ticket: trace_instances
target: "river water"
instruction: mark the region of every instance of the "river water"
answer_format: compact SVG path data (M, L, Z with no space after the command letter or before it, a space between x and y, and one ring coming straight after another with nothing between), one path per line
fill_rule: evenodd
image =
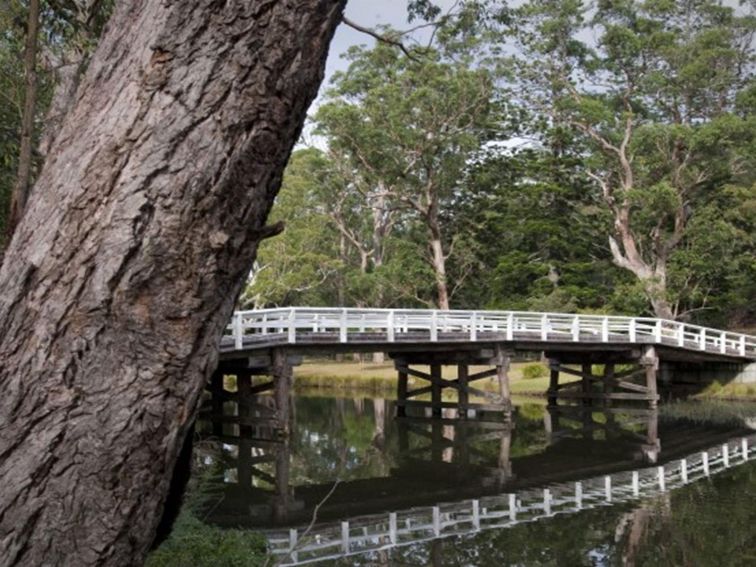
M282 565L316 560L323 565L431 565L435 566L506 565L756 565L756 437L752 437L756 405L684 402L661 407L658 411L575 407L549 410L538 401L518 401L508 423L499 417L460 419L450 412L441 420L417 418L395 419L394 402L370 395L334 396L300 394L292 400L292 431L288 439L271 442L264 427L236 423L237 404L225 402L223 416L208 416L200 423L195 452L201 464L195 471L207 486L203 517L208 523L265 532Z

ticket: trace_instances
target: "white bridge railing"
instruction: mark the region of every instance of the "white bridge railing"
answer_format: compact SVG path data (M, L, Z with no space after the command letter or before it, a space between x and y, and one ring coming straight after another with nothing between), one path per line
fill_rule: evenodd
M239 311L235 312L221 348L246 349L261 343L347 343L475 341L505 341L661 344L692 350L756 359L756 337L748 335L655 318L531 312L494 311L381 309L292 307L291 308Z
M279 558L278 565L299 565L420 544L445 537L473 535L483 530L509 528L525 522L531 522L592 508L651 497L725 471L754 459L753 437L731 441L667 464L592 478L572 483L562 483L520 492L383 514L354 518L349 521L281 532L269 532L268 539L270 551Z

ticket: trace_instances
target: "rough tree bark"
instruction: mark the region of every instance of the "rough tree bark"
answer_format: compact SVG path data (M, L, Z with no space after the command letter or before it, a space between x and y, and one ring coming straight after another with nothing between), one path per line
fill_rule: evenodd
M320 82L330 38L342 15L344 0L269 0L220 2L216 0L122 0L83 78L75 103L49 153L24 216L8 248L0 273L0 522L0 563L26 565L132 565L142 563L158 522L178 452L195 413L203 386L216 364L217 345L261 239L269 234L264 225L289 155Z
M7 225L7 234L9 239L19 222L27 203L31 182L34 122L37 94L37 60L40 7L39 0L29 0L24 56L25 84L24 106L21 126L18 170L16 179L11 196L10 208Z

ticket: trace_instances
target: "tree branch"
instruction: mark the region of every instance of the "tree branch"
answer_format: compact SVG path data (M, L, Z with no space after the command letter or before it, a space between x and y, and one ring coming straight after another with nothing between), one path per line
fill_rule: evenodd
M379 33L374 30L361 25L344 16L341 21L346 25L362 33L364 33L372 37L378 41L398 48L410 59L419 63L419 61L407 48L402 42L388 36Z

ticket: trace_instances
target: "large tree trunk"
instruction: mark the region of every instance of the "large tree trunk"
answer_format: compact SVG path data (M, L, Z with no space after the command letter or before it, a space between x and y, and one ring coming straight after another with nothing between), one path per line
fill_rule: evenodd
M218 342L252 262L286 162L322 77L328 45L342 14L344 0L269 0L220 2L213 0L122 0L83 80L77 99L51 149L24 216L8 248L0 273L0 494L0 561L4 565L140 565L154 535L179 449L194 416L203 386L216 364Z

